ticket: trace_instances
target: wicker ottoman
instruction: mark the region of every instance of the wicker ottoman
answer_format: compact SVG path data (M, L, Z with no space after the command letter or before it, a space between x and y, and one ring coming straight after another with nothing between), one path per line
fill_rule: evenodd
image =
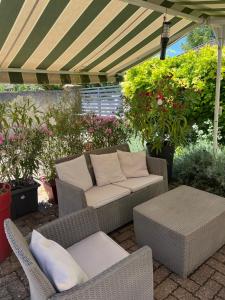
M221 197L205 192L186 186L181 186L177 188L154 198L134 208L134 226L137 242L139 245L149 245L153 252L153 257L176 273L185 278L214 253L225 243L225 198Z

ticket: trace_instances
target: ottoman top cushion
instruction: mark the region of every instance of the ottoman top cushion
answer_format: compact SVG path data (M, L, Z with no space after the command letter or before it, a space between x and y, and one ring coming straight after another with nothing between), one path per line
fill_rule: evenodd
M135 207L134 211L165 227L170 229L185 236L190 234L197 230L225 212L225 198L183 185L170 191L160 195L142 204Z

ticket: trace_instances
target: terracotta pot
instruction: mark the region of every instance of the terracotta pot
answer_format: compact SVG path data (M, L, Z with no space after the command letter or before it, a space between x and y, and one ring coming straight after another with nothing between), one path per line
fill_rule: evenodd
M48 182L46 181L42 181L43 186L49 198L49 202L56 203L58 203L57 191L56 186L55 180L52 180Z
M0 194L0 262L4 261L11 253L11 249L5 234L4 229L4 220L11 217L11 189L10 185L6 184L1 184L0 182L0 188L4 188L5 190L6 191L2 194Z

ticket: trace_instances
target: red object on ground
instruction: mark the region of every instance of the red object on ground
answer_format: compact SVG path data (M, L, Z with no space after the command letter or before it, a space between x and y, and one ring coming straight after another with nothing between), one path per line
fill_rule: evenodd
M3 189L6 191L1 194L0 192L0 262L4 261L11 253L11 249L5 234L4 229L4 221L6 218L10 218L11 214L11 188L9 184L1 184L0 182L0 189L4 188Z

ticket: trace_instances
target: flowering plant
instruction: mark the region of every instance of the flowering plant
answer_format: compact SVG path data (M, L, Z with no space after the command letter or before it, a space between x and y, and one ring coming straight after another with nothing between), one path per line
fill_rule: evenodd
M112 146L128 142L130 138L132 133L131 128L129 124L125 118L121 116L111 115L113 116L98 116L94 114L88 114L83 117L83 123L87 133L87 140L93 149Z
M42 142L44 133L42 132L41 125L41 118L42 114L29 97L23 97L19 96L11 102L1 105L0 130L0 182L10 182L15 189L19 185L24 185L33 183L33 179L32 176L38 172L39 165L38 160L39 155L42 149Z
M77 154L82 153L84 148L83 145L83 133L81 117L79 114L80 110L79 100L79 94L76 92L74 98L60 99L62 100L58 103L50 106L47 113L45 114L44 119L43 130L46 134L43 144L43 150L41 154L40 162L41 166L41 170L44 175L41 178L42 181L47 182L53 182L56 176L55 161L60 158Z
M170 84L170 78L166 78L168 79L159 81L157 86L154 89L146 88L146 90L137 90L131 97L127 97L124 99L126 108L126 115L133 126L136 132L141 134L142 140L150 143L152 150L157 152L161 150L165 142L167 142L171 145L176 147L184 142L189 129L188 122L187 124L186 116L188 109L189 98L191 98L192 94L189 90L177 88L177 87L174 83Z

